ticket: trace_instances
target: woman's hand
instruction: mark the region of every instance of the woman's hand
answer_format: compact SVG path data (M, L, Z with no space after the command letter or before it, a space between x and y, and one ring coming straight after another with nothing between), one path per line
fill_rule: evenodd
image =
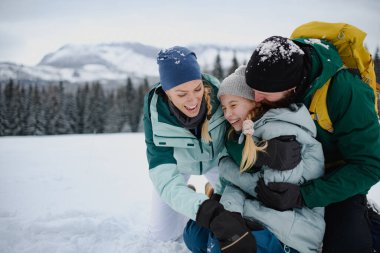
M240 214L227 211L219 202L210 199L203 202L200 207L197 214L196 221L199 225L210 229L218 240L219 241L222 252L235 253L252 253L256 252L256 241L245 221Z

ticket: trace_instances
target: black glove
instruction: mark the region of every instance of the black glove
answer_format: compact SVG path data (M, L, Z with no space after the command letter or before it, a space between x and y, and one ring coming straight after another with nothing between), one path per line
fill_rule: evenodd
M225 211L220 214L212 221L210 225L210 229L218 240L221 248L221 252L236 253L242 253L246 252L252 253L256 253L256 242L255 238L251 233L247 226L245 221L240 214Z
M215 200L215 201L219 202L221 198L221 195L216 193L213 193L210 198L211 200Z
M245 219L244 217L244 219L245 223L251 232L252 231L256 231L263 230L264 228L264 226L260 223L254 220Z
M293 208L303 208L303 199L301 194L299 185L288 183L273 183L269 182L267 186L262 178L258 182L256 188L257 195L257 199L262 202L265 206L281 211L289 210Z
M256 161L253 167L262 167L264 164L273 169L280 170L280 171L289 170L294 168L300 163L301 159L301 146L299 142L297 142L295 136L292 135L288 136L281 136L271 139L267 141L268 145L265 152L258 152Z
M219 241L222 252L231 253L256 253L256 241L246 224L245 220L242 218L240 214L230 212L224 209L224 208L219 202L210 199L203 202L198 211L196 221L199 225L210 229L218 240Z

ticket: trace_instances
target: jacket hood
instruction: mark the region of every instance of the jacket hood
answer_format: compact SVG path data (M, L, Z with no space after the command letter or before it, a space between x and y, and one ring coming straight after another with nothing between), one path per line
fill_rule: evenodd
M310 46L312 49L311 61L312 60L311 72L317 72L318 69L320 72L311 82L305 96L305 102L309 101L316 90L323 86L331 77L343 67L343 63L339 54L334 45L326 41L318 39L312 39L301 38L297 39L294 39L294 41Z
M281 108L271 109L266 112L262 117L255 122L255 128L258 128L269 122L275 121L278 122L290 123L299 127L310 133L314 137L316 137L316 127L314 123L311 119L310 113L306 107L302 104L292 104L286 108ZM308 118L311 120L304 120Z

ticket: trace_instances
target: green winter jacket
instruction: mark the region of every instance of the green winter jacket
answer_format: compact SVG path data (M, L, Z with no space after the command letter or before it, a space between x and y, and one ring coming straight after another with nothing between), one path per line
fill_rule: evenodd
M327 97L327 108L334 127L334 132L330 133L324 130L315 121L317 128L317 140L322 143L326 164L326 176L316 179L304 184L301 188L303 199L308 207L326 206L332 203L339 202L357 194L366 194L372 186L380 180L380 127L377 115L374 108L374 94L369 85L365 84L358 76L351 73L345 69L338 71L343 65L339 55L334 46L325 41L302 39L294 39L298 42L312 47L312 68L311 72L312 82L304 98L305 105L309 108L313 93L324 84L329 78L333 77L330 86ZM334 164L336 166L328 166Z
M209 121L209 133L213 141L208 144L204 143L201 139L197 139L189 130L182 127L175 116L171 114L167 101L163 96L158 94L162 89L161 85L157 84L145 97L144 104L144 120L145 140L147 148L147 158L149 165L149 174L155 188L163 200L165 202L175 210L194 220L200 204L207 199L206 195L195 192L187 187L187 183L184 179L183 174L190 175L201 175L217 165L220 156L226 153L224 145L224 137L226 125L223 113L216 95L219 87L219 81L211 76L204 74L202 76L204 83L211 85L212 89L211 97L212 105L212 116Z

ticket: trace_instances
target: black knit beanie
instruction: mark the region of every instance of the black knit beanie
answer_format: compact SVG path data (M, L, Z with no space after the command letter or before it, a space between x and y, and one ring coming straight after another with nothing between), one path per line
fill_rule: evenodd
M291 40L280 36L273 36L268 38L258 45L248 62L245 75L247 84L253 89L264 92L279 92L287 90L300 84L303 79L304 51Z

